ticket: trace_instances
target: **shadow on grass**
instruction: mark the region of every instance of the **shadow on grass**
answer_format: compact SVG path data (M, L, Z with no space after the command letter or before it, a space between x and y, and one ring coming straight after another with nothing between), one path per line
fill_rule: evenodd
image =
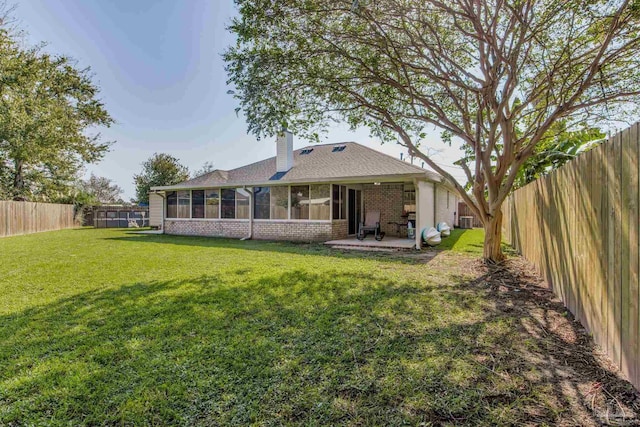
M526 298L522 309L516 308L528 289L512 295L482 284L495 281L490 275L470 282L462 277L455 286L431 286L398 278L385 279L365 273L329 272L323 275L296 271L250 279L239 269L235 275L194 277L188 280L128 284L114 290L96 290L0 319L0 424L53 424L94 425L98 424L269 425L289 424L310 425L350 424L365 425L433 424L484 425L545 422L553 424L576 419L576 406L585 406L590 397L558 383L560 375L591 375L590 380L603 382L612 394L627 390L628 384L609 374L586 372L580 363L597 366L590 348L556 337L549 326L532 319L538 309L544 319L562 317L562 306Z
M530 375L524 375L534 383L544 383L548 394L556 403L547 409L564 411L571 414L571 424L584 425L640 425L640 395L633 385L618 375L617 368L595 344L591 336L553 294L551 290L541 286L542 282L533 272L523 272L522 267L530 267L521 259L514 259L495 266L483 266L485 273L471 280L459 277L459 289L482 289L495 306L491 316L505 316L518 319L517 326L520 332L524 351L514 358L511 349L501 346L491 353L491 368L508 366L507 370L523 372L529 370ZM540 423L549 422L538 409L533 411L536 421Z
M335 257L349 259L370 259L378 261L408 264L422 264L431 260L433 256L425 256L425 252L413 251L403 251L381 252L361 250L333 249L321 243L294 242L256 240L243 241L236 239L213 237L169 235L143 235L132 232L125 237L106 237L105 240L133 243L157 243L161 244L223 249L236 249L248 251L273 252L319 256Z

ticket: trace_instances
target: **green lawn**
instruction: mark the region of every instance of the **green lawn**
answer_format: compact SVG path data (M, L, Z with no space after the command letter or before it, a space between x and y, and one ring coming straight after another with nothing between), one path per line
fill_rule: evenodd
M548 425L596 422L585 391L596 380L606 385L611 396L629 392L629 385L600 367L598 377L582 365L599 363L582 331L565 318L562 306L548 301L548 294L520 283L504 289L492 277L476 260L483 233L457 230L443 246L451 250L408 255L347 253L310 245L130 234L124 230L79 229L0 239L0 425L419 425L516 425L537 420ZM578 337L574 343L566 339L566 330ZM554 332L553 325L562 325L562 334Z
M459 252L481 256L483 252L483 245L484 233L483 229L478 228L469 230L459 229L451 230L451 235L446 238L442 238L441 244L435 249L442 250L451 250L455 252Z

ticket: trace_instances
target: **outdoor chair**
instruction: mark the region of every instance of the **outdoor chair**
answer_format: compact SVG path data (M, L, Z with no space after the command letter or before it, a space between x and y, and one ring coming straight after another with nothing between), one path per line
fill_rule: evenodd
M357 235L357 240L364 240L367 234L374 234L375 239L378 241L383 240L385 233L381 231L380 222L380 211L370 211L366 213L364 222L360 223Z

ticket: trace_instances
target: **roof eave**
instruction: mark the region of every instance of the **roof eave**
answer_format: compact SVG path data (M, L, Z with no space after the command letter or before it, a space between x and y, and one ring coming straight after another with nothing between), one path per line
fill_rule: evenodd
M227 188L267 186L301 184L328 183L342 183L347 184L383 182L387 182L410 181L414 179L422 179L433 182L442 182L441 178L437 178L429 175L427 170L423 172L403 174L384 175L376 176L342 177L337 177L314 179L278 180L274 180L247 182L238 182L216 183L193 185L180 185L151 187L151 191L184 190L188 190L212 188Z

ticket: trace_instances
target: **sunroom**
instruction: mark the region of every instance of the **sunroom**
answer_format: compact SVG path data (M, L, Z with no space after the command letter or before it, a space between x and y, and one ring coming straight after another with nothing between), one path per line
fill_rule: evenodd
M417 229L435 225L435 219L454 223L456 202L451 189L445 185L439 175L353 142L327 145L317 145L293 151L291 136L286 134L278 139L277 156L232 170L217 170L176 185L151 188L150 197L150 216L152 223L168 234L176 234L276 240L324 241L355 236L360 222L366 218L367 212L380 212L380 227L386 236L407 238L409 223Z

